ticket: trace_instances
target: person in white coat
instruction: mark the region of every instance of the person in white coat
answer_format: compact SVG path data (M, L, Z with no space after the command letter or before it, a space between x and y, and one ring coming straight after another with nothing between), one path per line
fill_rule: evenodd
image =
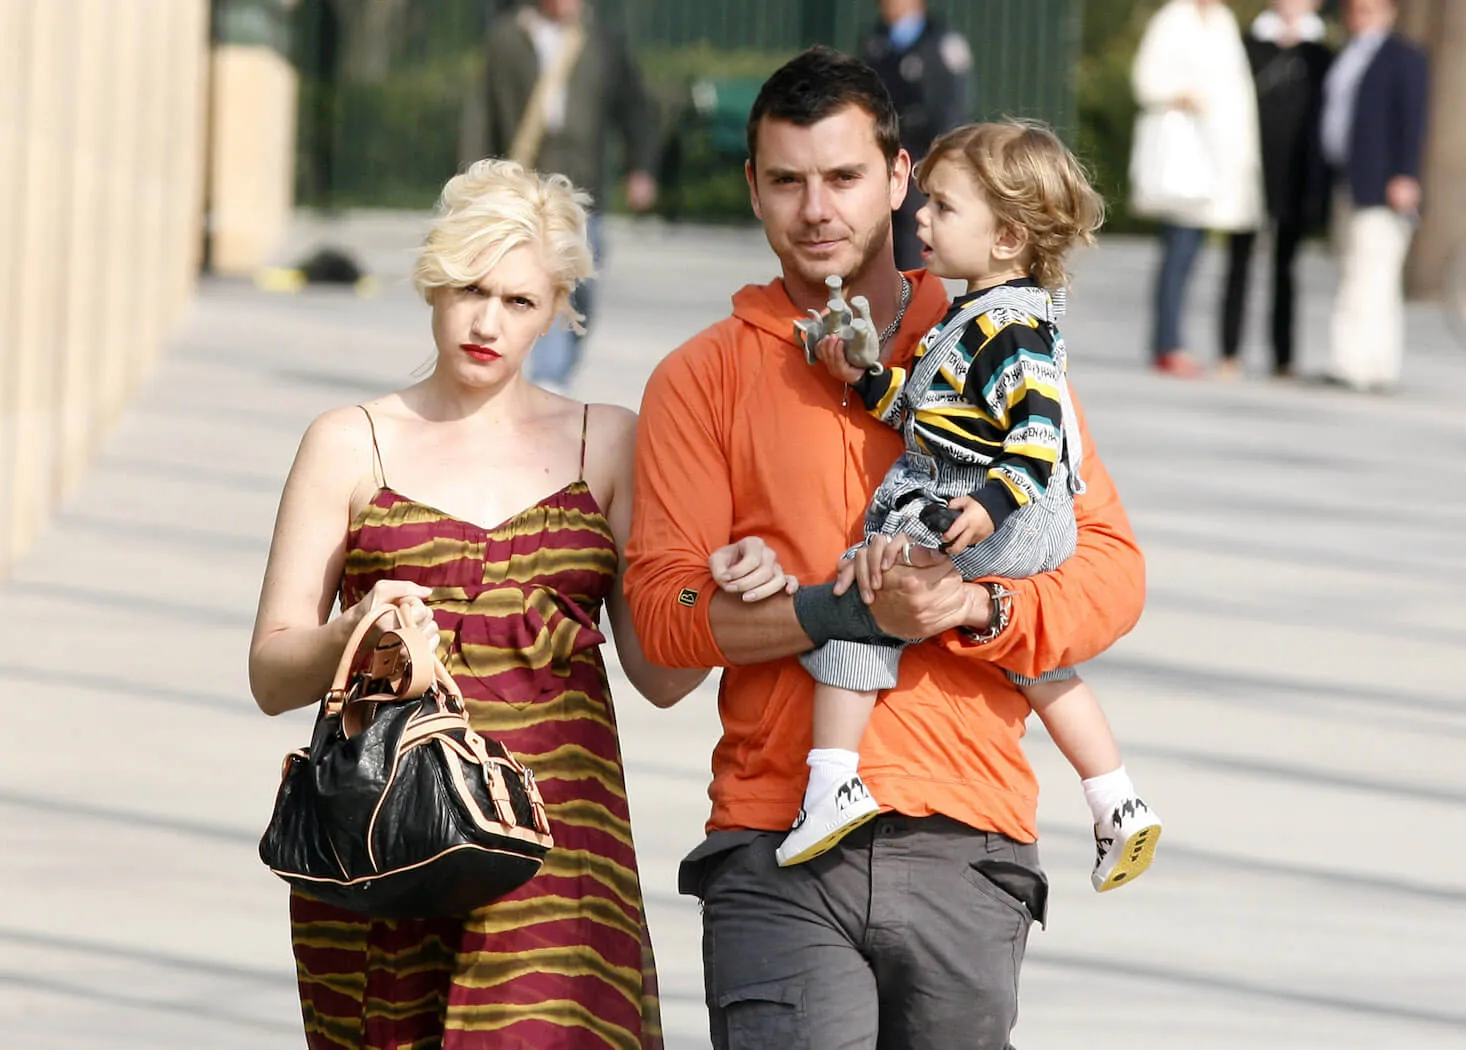
M1200 375L1201 369L1186 349L1181 330L1185 295L1194 262L1208 230L1233 232L1257 229L1264 215L1257 105L1251 71L1234 14L1219 0L1169 0L1149 20L1132 68L1132 86L1141 111L1132 166L1132 212L1159 220L1162 252L1155 285L1151 348L1156 369L1182 378Z

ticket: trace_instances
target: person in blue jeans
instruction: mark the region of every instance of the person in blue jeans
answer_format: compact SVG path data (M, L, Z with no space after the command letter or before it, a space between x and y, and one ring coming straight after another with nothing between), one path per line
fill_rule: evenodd
M529 361L529 379L535 384L558 393L565 393L582 356L583 344L592 313L595 280L587 280L578 285L571 297L571 309L581 318L577 332L564 317L557 320L552 328L537 341ZM597 271L602 264L604 256L603 219L598 212L589 211L587 231Z
M1160 200L1137 197L1133 179L1131 211L1159 222L1162 253L1154 287L1154 308L1150 347L1153 368L1164 374L1185 378L1200 376L1202 369L1187 347L1182 324L1187 284L1208 230L1238 232L1257 230L1263 219L1262 165L1259 141L1257 98L1251 70L1234 13L1220 0L1167 0L1148 21L1132 67L1132 86L1145 121L1183 115L1194 130L1204 154L1206 175L1184 199L1172 191ZM1138 157L1139 163L1166 168L1168 157Z
M646 211L655 203L659 121L656 105L645 85L627 39L614 20L600 18L585 0L536 0L499 15L490 28L485 48L485 126L482 147L486 155L512 158L530 169L563 174L592 197L588 233L598 267L603 256L601 218L616 182L608 162L612 137L621 142L625 161L624 201L631 211ZM573 326L562 318L537 342L527 366L532 383L564 394L579 363L593 307L591 282L581 283L571 303L579 322Z

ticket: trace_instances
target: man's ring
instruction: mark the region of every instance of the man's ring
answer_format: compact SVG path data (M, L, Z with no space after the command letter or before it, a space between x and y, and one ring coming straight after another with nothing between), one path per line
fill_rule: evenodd
M903 545L901 556L902 564L908 567L912 567L912 563L910 557L910 553L912 545L912 540L906 539Z

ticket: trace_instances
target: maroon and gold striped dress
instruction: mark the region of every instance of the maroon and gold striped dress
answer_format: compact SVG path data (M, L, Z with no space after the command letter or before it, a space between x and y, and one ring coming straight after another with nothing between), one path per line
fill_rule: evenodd
M292 935L308 1046L374 1050L524 1048L539 1050L637 1049L662 1046L654 966L643 915L616 725L600 650L599 611L617 572L618 554L608 523L584 481L575 481L490 530L458 519L390 490L385 484L349 528L342 607L356 603L379 578L411 580L433 588L432 605L441 634L440 654L465 695L474 727L500 740L534 770L545 801L555 842L540 873L523 888L461 920L373 921L294 892L291 901Z

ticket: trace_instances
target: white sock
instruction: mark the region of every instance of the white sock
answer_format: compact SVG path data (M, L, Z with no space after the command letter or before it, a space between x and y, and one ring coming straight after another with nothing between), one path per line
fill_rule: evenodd
M831 748L810 750L807 757L810 774L805 796L807 811L812 801L824 795L832 793L842 784L858 773L859 756L857 751Z
M1125 800L1137 795L1123 764L1115 770L1095 777L1082 779L1081 784L1095 824L1108 825L1116 808Z

